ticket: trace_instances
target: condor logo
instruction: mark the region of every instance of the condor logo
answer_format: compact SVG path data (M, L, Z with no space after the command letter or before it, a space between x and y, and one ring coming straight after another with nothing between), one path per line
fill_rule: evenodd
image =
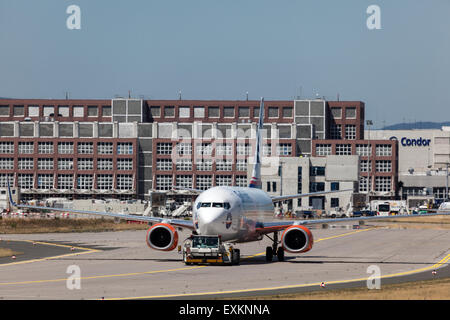
M431 141L431 139L426 139L421 137L416 139L411 139L404 137L402 137L400 141L401 145L405 147L417 146L421 147L422 146L429 146ZM394 136L389 139L390 140L394 140L398 141L397 137Z

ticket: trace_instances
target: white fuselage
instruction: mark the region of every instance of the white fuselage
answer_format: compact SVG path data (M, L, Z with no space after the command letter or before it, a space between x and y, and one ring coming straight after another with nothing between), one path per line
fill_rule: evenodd
M257 226L257 222L254 218L266 216L273 217L274 208L272 200L268 194L260 189L255 188L235 187L214 187L205 191L199 195L194 204L193 209L193 220L196 231L199 235L220 235L223 241L231 241L242 242L256 240L259 235L254 231Z

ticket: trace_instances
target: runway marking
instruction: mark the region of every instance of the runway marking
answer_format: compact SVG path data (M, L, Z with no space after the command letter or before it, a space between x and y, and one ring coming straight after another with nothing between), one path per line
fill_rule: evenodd
M211 292L196 293L178 294L174 294L154 296L133 297L123 298L110 298L106 300L124 300L143 299L147 299L168 298L210 295L225 294L242 293L264 291L286 289L308 287L315 287L320 286L321 282L316 283L308 284L301 284L281 286L265 288L244 289L238 290L234 290ZM380 278L389 278L404 275L412 274L434 269L441 267L449 262L450 258L450 254L449 254L432 266L414 270L381 276ZM369 278L362 278L358 279L340 280L332 281L328 281L327 284L340 284L345 283L363 281L365 281Z
M120 274L106 275L93 276L85 277L81 277L81 280L94 279L107 278L120 277L140 275L149 274L179 271L197 269L207 267L210 265L199 265L201 266L185 267L165 270L161 270L141 272ZM12 285L27 284L44 283L53 282L68 281L65 277L64 279L33 280L29 281L12 282L0 283L0 285ZM76 248L86 250L91 250L91 251L52 257L19 262L10 263L5 265L9 265L40 261L79 254L102 251L101 250L91 249L79 247L74 247ZM316 242L349 235L357 233L363 231L372 230L374 229L363 229L355 231L346 233L339 235L321 239L318 239ZM67 247L73 247L69 245L56 244L41 242L36 242L36 243L53 245ZM243 259L249 259L266 253L262 252L249 256L241 258ZM32 242L34 241L28 240L19 240L21 241Z
M0 267L4 267L13 265L17 265L38 262L56 259L58 258L74 256L84 254L98 252L102 250L81 247L68 245L51 243L39 241L25 240L10 240L8 241L26 242L39 244L44 245L48 245L62 247L72 248L80 250L84 250L83 252L79 252L75 253L65 254L54 256L36 259L33 259L15 262L10 263L0 264Z

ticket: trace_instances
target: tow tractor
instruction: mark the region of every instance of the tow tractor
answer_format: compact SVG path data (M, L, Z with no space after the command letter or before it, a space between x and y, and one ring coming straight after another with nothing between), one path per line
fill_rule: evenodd
M223 242L219 236L192 235L184 241L182 248L179 248L183 255L183 260L186 265L207 263L214 264L221 264L238 265L240 262L240 249L235 249L231 243Z

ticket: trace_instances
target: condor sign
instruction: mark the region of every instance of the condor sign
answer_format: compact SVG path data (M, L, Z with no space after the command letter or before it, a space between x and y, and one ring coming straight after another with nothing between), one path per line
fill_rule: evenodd
M426 139L421 137L416 139L411 139L404 137L402 137L400 141L401 145L406 147L415 146L420 146L418 147L425 146L429 146L431 141L431 139ZM391 140L398 140L397 137L394 136L389 139Z

